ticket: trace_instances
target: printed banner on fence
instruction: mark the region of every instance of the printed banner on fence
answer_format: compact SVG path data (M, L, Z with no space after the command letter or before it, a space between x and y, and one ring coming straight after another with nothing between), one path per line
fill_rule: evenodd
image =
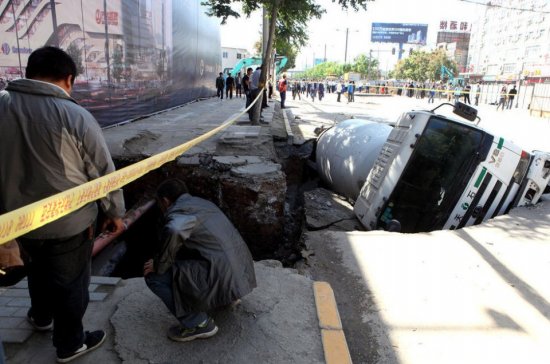
M75 60L79 74L75 82L72 95L81 105L91 112L101 125L105 126L143 116L200 98L213 95L213 82L221 67L219 20L206 14L207 8L198 0L166 0L160 1L146 0L108 0L64 1L10 0L0 2L0 90L6 85L4 81L24 77L28 56L36 49L46 44L60 46Z

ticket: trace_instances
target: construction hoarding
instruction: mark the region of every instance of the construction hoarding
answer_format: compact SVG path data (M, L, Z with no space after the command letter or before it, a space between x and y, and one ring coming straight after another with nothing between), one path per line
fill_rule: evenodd
M50 0L10 0L0 2L0 86L5 85L5 81L24 76L28 57L33 50L45 45L56 45L67 51L76 62L79 72L72 96L92 113L103 126L128 120L212 94L212 86L217 73L221 67L219 21L206 15L200 0L94 0L61 2Z

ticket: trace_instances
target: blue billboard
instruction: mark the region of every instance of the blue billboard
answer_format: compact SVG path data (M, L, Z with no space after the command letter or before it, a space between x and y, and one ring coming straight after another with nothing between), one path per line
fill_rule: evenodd
M410 44L417 44L424 45L426 44L428 24L391 23L372 23L371 42L397 43Z

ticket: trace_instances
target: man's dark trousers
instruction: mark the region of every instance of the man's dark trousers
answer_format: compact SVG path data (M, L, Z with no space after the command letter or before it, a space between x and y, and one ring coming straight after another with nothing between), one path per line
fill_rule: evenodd
M221 98L222 100L223 98L224 89L222 88L218 88L217 91L217 97Z
M245 94L246 99L245 108L248 108L250 105L252 101L251 95L251 91L246 91ZM252 107L248 112L249 116L249 119L251 122L252 118Z
M280 96L281 102L280 100L281 106L281 108L285 108L286 92L287 91L284 91L280 92Z
M92 243L92 229L87 229L81 233L67 238L43 240L22 238L18 239L28 256L24 259L28 275L28 287L31 300L31 313L36 322L48 322L52 319L54 320L53 343L57 350L58 354L72 353L81 347L85 339L82 322L89 300L88 288L90 283Z
M168 269L164 274L150 273L144 278L147 285L151 290L154 293L159 297L184 328L193 328L207 320L208 320L208 314L199 311L195 312L189 312L181 316L176 316L176 312L173 288L173 278L172 269Z

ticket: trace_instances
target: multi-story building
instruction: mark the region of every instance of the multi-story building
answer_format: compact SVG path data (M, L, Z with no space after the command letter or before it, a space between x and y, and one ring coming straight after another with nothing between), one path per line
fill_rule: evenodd
M483 75L482 80L486 82L514 82L521 79L530 82L542 82L550 80L550 0L491 0L485 7L478 20L473 23L468 59L468 72Z
M467 72L468 51L470 42L470 32L460 31L462 32L439 31L437 35L437 48L444 49L449 57L455 60L458 66L458 72Z
M222 70L219 71L224 71L224 73L227 69L231 69L242 59L250 57L250 53L246 49L242 48L221 47L222 57Z

